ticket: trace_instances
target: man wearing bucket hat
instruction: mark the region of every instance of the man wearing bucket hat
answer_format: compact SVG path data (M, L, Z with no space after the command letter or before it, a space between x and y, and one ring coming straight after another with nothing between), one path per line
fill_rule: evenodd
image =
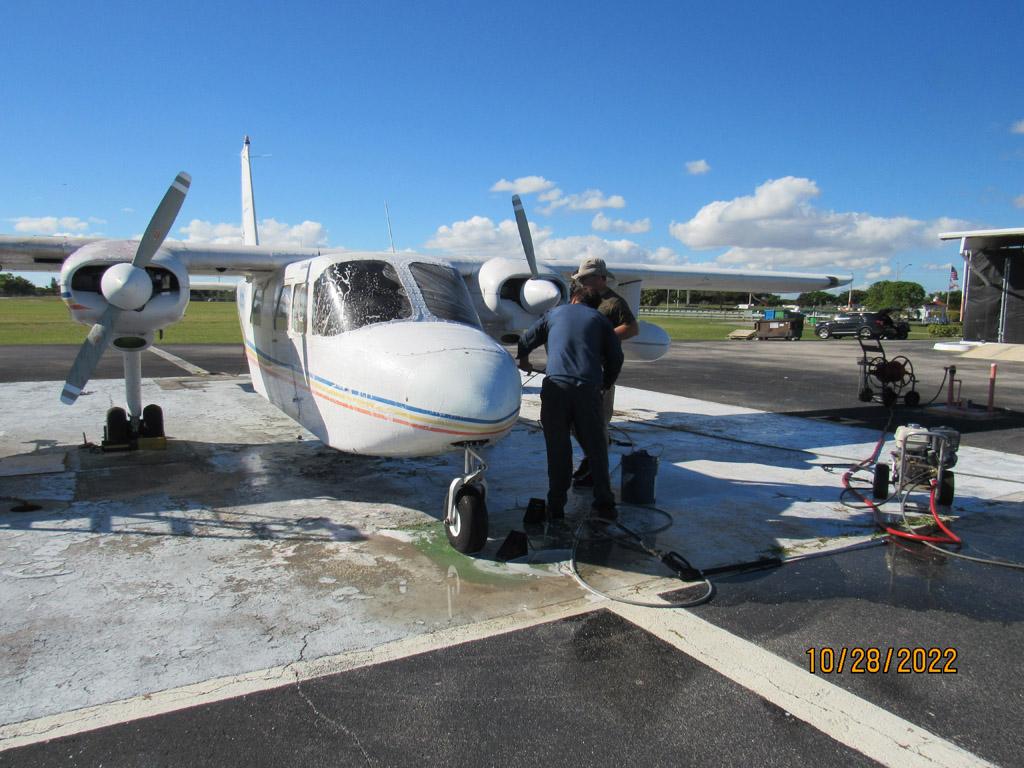
M597 291L602 301L597 310L609 320L620 342L636 336L639 331L639 325L626 301L608 287L608 279L615 277L608 270L604 260L597 257L586 257L582 261L576 273L572 275L572 279L579 284ZM575 487L589 487L594 483L591 476L589 456L585 456L579 467L573 475ZM607 443L608 426L614 412L614 384L603 393L602 406L605 430L605 442Z
M601 298L595 289L575 284L569 304L557 306L543 314L519 339L517 359L522 370L532 371L528 354L542 344L547 348L546 373L541 392L541 422L545 438L548 475L547 513L550 520L564 517L564 509L572 479L572 450L569 430L574 430L578 441L590 459L593 470L593 515L599 519L614 520L617 516L609 475L607 443L601 407L601 391L613 385L623 363L621 344L607 321L596 309Z

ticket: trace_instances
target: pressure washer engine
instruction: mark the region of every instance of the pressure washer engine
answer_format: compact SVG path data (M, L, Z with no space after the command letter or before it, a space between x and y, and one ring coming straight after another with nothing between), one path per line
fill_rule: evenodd
M876 500L888 499L890 483L895 489L895 493L900 499L901 511L905 511L905 505L910 494L916 487L930 489L934 482L936 503L945 506L952 504L954 493L954 475L951 469L956 465L960 438L959 431L945 426L929 429L916 424L908 424L897 428L895 434L896 447L892 454L892 464L880 462L875 465L873 485L873 495Z

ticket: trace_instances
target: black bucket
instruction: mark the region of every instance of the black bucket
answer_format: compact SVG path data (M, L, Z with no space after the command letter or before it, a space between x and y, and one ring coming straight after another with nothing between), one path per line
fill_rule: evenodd
M630 454L623 456L621 462L621 501L625 503L644 504L652 504L655 500L655 492L658 463L658 457L650 455L643 449Z

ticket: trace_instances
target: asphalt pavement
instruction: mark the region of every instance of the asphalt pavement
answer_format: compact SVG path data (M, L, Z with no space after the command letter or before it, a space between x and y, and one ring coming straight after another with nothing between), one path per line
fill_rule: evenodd
M517 765L532 761L552 765L871 765L875 761L617 614L600 609L513 632L195 707L0 752L0 766L139 765ZM827 648L838 657L876 650L909 658L907 671L815 673L840 689L966 751L945 763L925 761L910 748L880 761L892 765L1018 765L1024 750L1024 696L1019 685L1019 649L1024 638L1024 572L947 558L918 545L884 542L874 547L748 573L718 575L714 600L687 613L804 669ZM890 418L885 407L857 401L859 347L855 341L675 343L663 361L625 369L620 384L820 420L881 428ZM1002 410L991 420L959 419L923 408L897 408L897 420L950 424L963 430L963 445L1024 454L1024 364L1000 365L995 404ZM976 555L1024 561L1024 491L994 502L985 514L973 516L959 529ZM939 392L945 366L956 364L964 398L985 402L990 363L936 351L930 342L905 341L886 344L887 353L911 359L925 402ZM75 353L75 347L0 347L0 378L5 381L61 379ZM167 351L211 373L238 374L246 368L237 346L171 346ZM183 376L183 369L150 353L144 360L144 376ZM928 672L915 669L916 649L941 651L947 664ZM120 377L119 360L108 355L97 376Z

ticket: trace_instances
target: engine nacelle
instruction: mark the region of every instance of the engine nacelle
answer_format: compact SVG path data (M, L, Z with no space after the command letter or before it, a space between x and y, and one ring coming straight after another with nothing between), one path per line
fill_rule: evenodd
M498 257L489 260L482 265L477 275L477 281L482 307L478 306L483 323L492 331L496 329L504 340L510 342L518 338L519 333L532 325L543 312L568 300L568 290L561 276L554 270L542 264L538 265L538 277L532 276L524 260Z
M659 359L668 351L671 341L667 332L657 325L644 321L639 321L639 334L622 343L623 352L626 360L648 362Z
M88 325L97 323L110 305L104 291L124 291L124 282L116 274L104 280L108 270L115 265L130 264L138 247L137 241L99 241L82 247L66 260L61 271L60 283L61 295L74 321ZM152 284L151 296L139 308L120 312L114 325L114 346L124 348L148 346L154 332L180 321L189 303L189 274L179 259L162 250L157 252L145 270ZM134 297L143 296L146 291L132 286Z

